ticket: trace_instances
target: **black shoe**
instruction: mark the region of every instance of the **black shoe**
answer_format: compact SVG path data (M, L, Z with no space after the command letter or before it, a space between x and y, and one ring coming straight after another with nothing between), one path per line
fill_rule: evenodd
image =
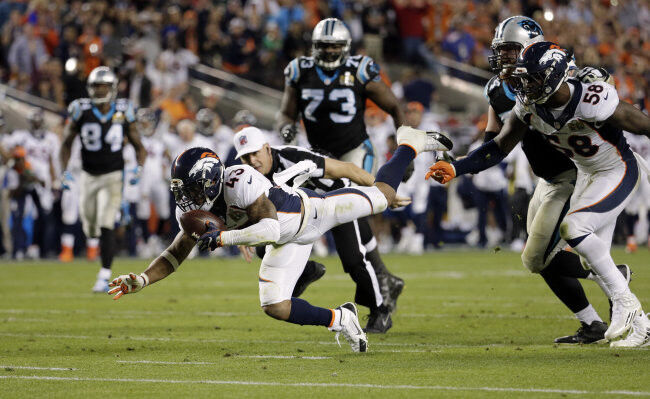
M368 317L368 321L366 326L363 330L367 333L386 333L392 326L392 320L390 312L385 305L381 305L381 306L371 311Z
M620 272L626 280L628 284L631 282L633 273L630 268L627 264L622 264L616 266ZM610 319L611 321L612 311L612 307L613 305L611 299L609 299L609 313Z
M292 297L299 297L305 290L310 284L318 280L325 274L326 270L324 265L314 261L308 261L301 275L296 283L293 290Z
M605 340L604 334L608 327L606 323L598 321L594 321L590 326L581 321L581 326L577 331L575 335L560 337L554 340L555 343L568 344L587 344L604 342Z
M380 292L383 298L383 304L387 309L390 313L396 312L397 306L397 300L402 291L404 287L404 280L391 274L384 274L378 277L378 281L380 286Z

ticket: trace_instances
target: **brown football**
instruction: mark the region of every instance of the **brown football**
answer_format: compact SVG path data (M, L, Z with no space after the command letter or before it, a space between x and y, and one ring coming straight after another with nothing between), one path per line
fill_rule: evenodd
M197 241L207 230L207 221L214 223L217 227L217 229L226 230L225 226L221 219L208 211L200 210L192 210L182 214L180 218L180 224L183 230L189 235Z

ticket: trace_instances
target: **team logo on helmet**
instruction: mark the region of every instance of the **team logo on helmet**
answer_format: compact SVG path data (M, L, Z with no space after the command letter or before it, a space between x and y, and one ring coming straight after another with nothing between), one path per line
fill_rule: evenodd
M218 167L220 163L218 158L210 157L206 157L200 159L193 165L188 174L190 178L202 178L211 173L214 167Z
M518 25L528 32L529 38L533 38L539 35L543 35L542 29L541 28L538 24L533 21L529 19L526 20L518 21Z

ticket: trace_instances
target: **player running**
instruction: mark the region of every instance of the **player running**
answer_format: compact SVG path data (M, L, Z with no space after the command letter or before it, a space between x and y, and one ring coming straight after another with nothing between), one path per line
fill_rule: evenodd
M643 323L646 318L636 297L630 290L624 276L619 272L610 255L611 240L617 216L624 208L637 186L640 177L646 178L640 167L647 169L644 161L636 157L625 141L622 130L646 136L650 135L650 118L631 105L620 101L614 87L604 82L583 83L576 79L568 78L569 61L565 52L552 42L540 42L529 45L521 52L512 72L515 84L516 104L498 136L470 154L467 158L451 163L437 162L426 175L444 184L459 175L478 172L498 163L529 133L531 127L541 133L555 146L573 160L578 170L577 181L568 212L559 227L559 234L583 259L586 265L602 279L606 293L613 303L611 322L603 337L612 340L625 334L633 324Z
M408 165L419 152L452 149L451 140L437 133L429 133L402 126L398 131L397 140L400 145L391 160L379 170L373 187L342 188L322 195L305 188L290 189L274 186L260 173L248 165L237 165L224 169L218 157L210 150L203 148L192 148L178 156L173 163L171 187L180 213L199 208L208 210L225 221L227 226L236 225L234 230L220 231L214 226L198 240L199 247L212 250L225 245L266 246L266 251L259 272L259 295L262 308L269 316L295 324L323 326L344 335L355 352L367 351L367 339L359 324L356 306L348 302L335 309L316 307L299 298L291 297L292 290L310 255L313 242L335 226L384 211L388 206L404 206L410 199L395 196L395 192ZM131 274L118 277L110 284L114 287L110 292L118 300L123 294L134 293L174 272L197 243L187 232L181 231L172 244L140 275Z
M123 156L124 136L131 143L136 151L138 167L135 176L139 176L146 157L146 152L141 142L135 126L135 111L132 104L126 99L116 99L118 82L116 75L107 67L101 66L92 70L88 78L87 87L90 98L75 99L68 107L68 117L64 130L64 139L61 146L60 159L65 181L71 178L72 174L67 171L73 141L78 134L81 139L81 148L82 170L80 176L80 212L83 230L87 238L91 239L99 237L100 256L102 265L93 288L93 292L106 292L111 274L111 267L115 251L114 235L113 231L120 205L122 194L124 161Z
M343 22L335 18L322 19L315 27L312 36L312 55L308 57L299 57L291 61L285 69L285 87L280 111L276 118L276 127L287 144L294 141L297 131L295 123L302 119L309 143L312 147L336 159L353 163L372 174L376 169L376 159L372 144L367 134L364 119L366 100L370 99L391 116L396 129L403 124L404 118L398 102L390 89L380 78L379 67L370 57L361 55L350 56L351 35ZM365 294L364 302L372 303L367 328L375 332L386 332L393 323L388 321L396 307L396 301L404 286L403 280L389 273L379 254L376 241L366 219L360 219L355 230L352 225L338 229L333 234L338 251L357 252L365 245L364 253L356 253L355 258L363 257L372 264L373 269L368 270L364 261L346 264L346 270L354 270L358 274L369 274L365 278L355 281ZM379 287L375 287L375 281L379 282ZM376 294L379 289L381 296Z
M607 327L588 300L578 278L592 279L603 286L598 276L583 268L579 256L572 252L561 250L567 245L557 234L559 226L567 211L570 198L575 186L576 168L572 161L544 138L543 134L535 130L529 130L522 140L521 147L534 172L540 179L529 204L527 216L527 228L529 236L522 254L522 262L527 269L540 275L555 294L575 315L582 324L576 334L557 338L555 343L584 344L602 341ZM515 104L516 99L510 76L519 53L530 44L544 41L542 29L533 19L522 16L514 16L506 19L497 26L492 44L493 55L489 59L493 71L499 73L486 84L485 92L489 105L485 142L497 136ZM606 71L587 67L576 74L582 82L607 81L611 78ZM629 281L631 273L626 265L619 265L619 269ZM570 62L570 73L579 72Z

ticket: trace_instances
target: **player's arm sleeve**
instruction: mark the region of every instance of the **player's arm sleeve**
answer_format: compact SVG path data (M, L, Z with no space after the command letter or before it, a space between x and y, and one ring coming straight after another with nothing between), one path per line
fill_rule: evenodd
M582 97L579 104L579 114L581 119L590 122L603 122L613 115L619 103L619 98L616 89L612 86L604 82L594 82L593 84L582 86L583 90Z

